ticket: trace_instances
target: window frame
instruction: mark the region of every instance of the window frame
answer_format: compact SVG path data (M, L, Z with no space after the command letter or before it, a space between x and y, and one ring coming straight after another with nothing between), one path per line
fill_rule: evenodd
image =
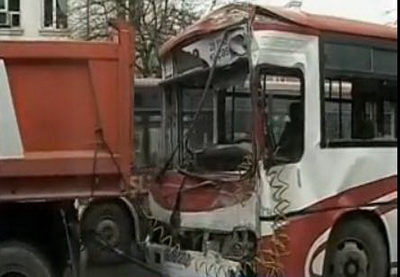
M9 5L10 7L9 2L11 0L4 0L4 8L2 9L0 9L0 12L7 14L10 18L10 21L8 25L0 25L0 30L6 30L17 29L21 28L21 1L19 1L18 6L18 11L14 11L10 10ZM15 16L16 14L19 18L19 24L17 25L13 25L12 21L13 21L12 17Z
M320 95L320 149L331 148L349 148L372 147L397 147L397 138L395 140L363 140L351 139L347 141L332 141L328 143L326 133L325 110L325 82L327 78L335 79L335 75L342 77L345 77L350 79L359 78L383 79L397 82L397 71L396 75L361 71L337 70L325 68L326 59L324 49L325 44L329 43L358 46L384 51L395 51L397 54L397 41L393 40L377 39L347 35L342 35L327 33L321 35L319 41L319 51Z
M161 121L162 133L165 138L162 141L163 154L164 158L170 157L177 147L177 155L174 155L172 160L173 164L180 164L181 158L181 147L183 147L179 144L180 138L180 134L179 130L180 126L179 112L180 112L178 91L179 87L177 84L171 84L163 87L161 107L161 113L162 117Z
M68 22L68 13L65 14L67 23L67 25L65 28L61 28L57 27L57 1L59 0L51 0L52 2L52 21L51 26L46 26L45 22L46 8L45 1L47 0L42 0L41 3L41 28L44 30L63 31L65 31L69 29ZM68 0L64 0L67 1L68 3Z
M300 83L300 100L303 106L303 139L302 152L300 156L296 159L290 162L290 164L294 164L300 162L304 156L306 148L306 121L307 123L306 114L306 105L305 96L306 98L305 83L306 82L304 73L299 67L283 67L266 63L262 63L264 64L257 65L255 70L256 74L256 80L257 84L261 82L261 78L262 74L267 75L275 75L289 77L295 77L299 79ZM263 132L266 150L273 153L276 149L271 149L272 145L275 148L275 142L271 138L268 130L266 130L268 122L267 118L265 116L266 100L265 93L263 90L261 93L262 97L263 107L262 113L264 118L264 132ZM278 97L282 99L282 96ZM253 109L257 109L254 106Z

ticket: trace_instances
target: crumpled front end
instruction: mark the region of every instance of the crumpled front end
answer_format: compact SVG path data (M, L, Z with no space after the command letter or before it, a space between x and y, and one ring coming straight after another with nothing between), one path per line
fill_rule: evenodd
M240 276L250 270L256 251L256 217L257 197L251 186L250 182L241 182L235 177L219 176L219 178L209 178L215 180L224 180L219 182L213 181L208 183L200 177L186 176L179 174L166 174L161 185L156 183L150 188L149 201L149 206L152 216L149 237L146 248L148 263L160 269L167 274L174 277L181 276ZM182 182L186 183L182 187Z
M240 263L222 258L220 254L216 252L203 253L195 251L183 251L163 245L149 243L146 247L146 260L152 267L159 270L167 276L176 277L223 277L236 277L243 276Z

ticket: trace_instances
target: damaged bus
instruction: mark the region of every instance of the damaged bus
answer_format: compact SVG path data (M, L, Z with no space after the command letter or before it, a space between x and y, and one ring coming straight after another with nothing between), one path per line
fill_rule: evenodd
M397 276L397 28L248 4L231 4L216 10L166 43L160 51L163 62L163 144L165 163L149 189L149 209L154 220L150 231L145 254L147 261L170 276L287 276L291 277L340 276Z

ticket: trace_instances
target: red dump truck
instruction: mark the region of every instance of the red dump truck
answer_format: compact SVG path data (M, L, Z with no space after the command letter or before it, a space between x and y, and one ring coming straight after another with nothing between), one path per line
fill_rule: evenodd
M58 42L0 41L0 276L45 277L61 276L67 272L77 272L76 261L79 255L78 213L74 205L75 199L94 199L93 203L107 203L109 209L126 209L118 200L129 187L133 148L132 137L133 45L131 29L123 24L117 24L109 42Z

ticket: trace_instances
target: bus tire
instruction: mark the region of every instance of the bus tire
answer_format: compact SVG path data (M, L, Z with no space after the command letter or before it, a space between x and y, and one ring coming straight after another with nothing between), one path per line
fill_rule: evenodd
M97 242L94 236L95 233L110 246L121 251L127 255L131 255L131 246L133 242L133 228L131 220L128 213L119 205L115 203L98 203L91 207L84 213L81 224L84 243L87 249L88 263L93 264L100 264L104 265L109 264L115 264L123 262L125 259L113 251L108 247L103 246Z
M333 232L329 240L324 265L324 272L323 276L330 277L355 276L378 277L386 277L389 271L389 260L386 242L377 226L370 220L362 218L355 218L344 222L337 227ZM356 275L358 271L361 275Z
M54 276L50 265L46 259L33 247L27 244L19 242L8 242L0 244L0 276L14 276L35 277L52 277Z

